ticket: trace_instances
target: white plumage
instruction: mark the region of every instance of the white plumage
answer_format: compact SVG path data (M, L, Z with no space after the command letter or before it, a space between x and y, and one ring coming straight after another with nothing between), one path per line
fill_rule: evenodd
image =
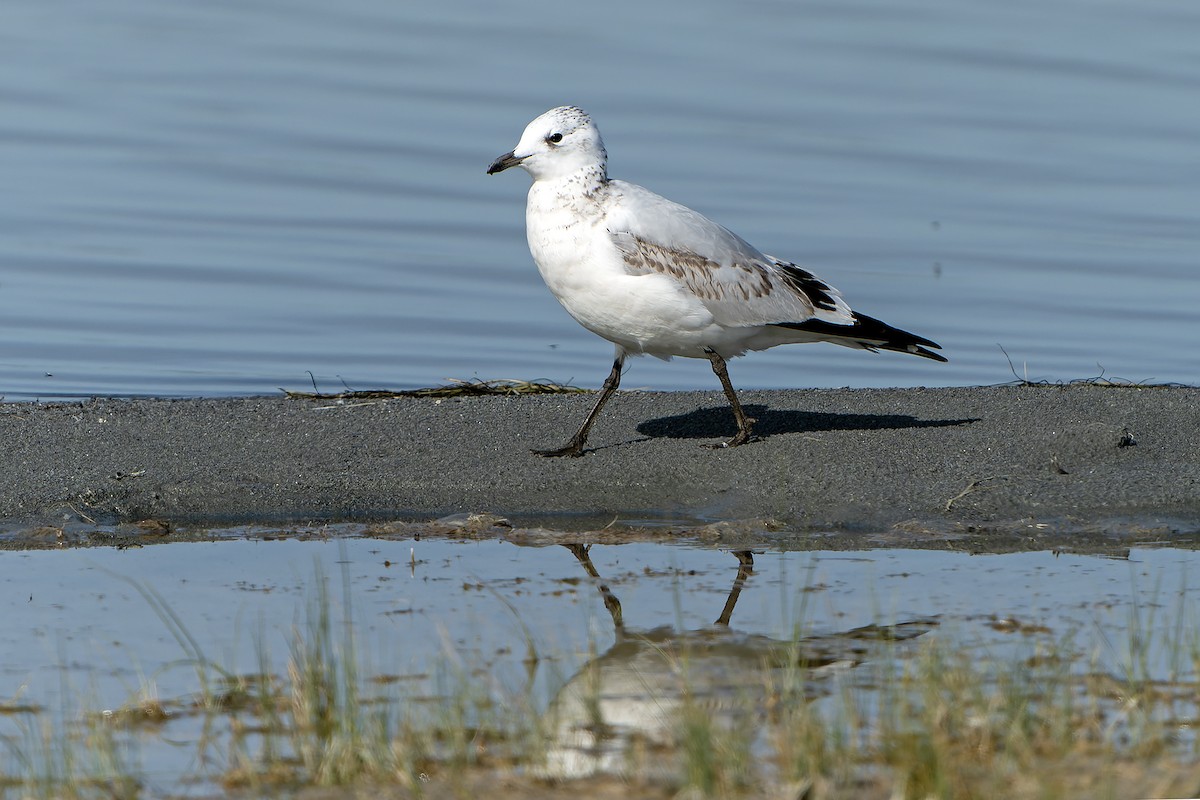
M488 169L489 175L517 165L532 175L526 217L529 246L540 273L553 294L582 326L617 345L614 366L598 401L579 432L561 449L534 452L544 455L580 455L597 414L619 384L622 365L627 355L679 356L709 359L730 401L739 431L721 446L737 446L750 440L753 421L745 416L727 375L725 359L783 344L822 341L871 350L888 349L945 361L930 349L939 345L851 310L838 291L803 268L762 253L740 237L697 212L639 186L607 177L607 157L597 126L582 109L566 105L547 112L529 123L514 150L496 159Z

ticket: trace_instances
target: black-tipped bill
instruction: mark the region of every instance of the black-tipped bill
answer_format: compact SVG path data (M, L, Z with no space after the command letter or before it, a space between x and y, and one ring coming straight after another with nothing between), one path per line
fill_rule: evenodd
M524 158L516 158L512 150L496 159L487 169L487 174L494 174L515 166L519 165Z

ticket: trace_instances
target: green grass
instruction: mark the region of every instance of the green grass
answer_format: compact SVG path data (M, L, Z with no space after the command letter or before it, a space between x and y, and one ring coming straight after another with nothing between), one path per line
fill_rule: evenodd
M180 644L181 660L195 671L196 695L186 700L159 700L150 685L113 713L63 711L54 715L30 705L8 714L19 733L2 742L8 758L0 763L0 797L61 798L138 797L145 783L135 744L139 736L169 736L174 719L188 715L204 720L206 734L196 761L216 764L206 777L215 785L254 797L314 786L369 790L383 797L470 796L505 775L512 797L639 796L858 798L1037 798L1194 796L1200 793L1196 725L1200 723L1200 638L1182 586L1175 606L1153 600L1131 606L1127 636L1114 642L1099 626L1056 637L1043 630L1011 631L1003 649L950 625L902 644L880 640L860 667L830 674L799 665L807 594L798 594L797 646L742 681L752 712L729 719L686 692L673 723L674 748L645 751L639 758L670 767L668 776L626 786L623 779L602 778L560 782L532 777L554 727L542 718L531 677L520 686L504 687L451 651L435 674L435 698L417 703L377 677L355 620L348 572L331 581L319 567L288 638L287 674L273 674L264 630L252 634L259 653L254 673L242 674L214 662L187 631L186 622L150 586L135 584ZM686 647L664 655L687 683L689 654ZM531 671L543 661L526 630L526 663ZM591 710L596 731L607 725L598 701Z
M0 796L53 800L89 800L93 798L114 798L137 797L141 791L140 767L129 741L120 735L116 725L95 722L101 714L65 707L56 715L23 715L16 721L17 735L6 739L7 767L0 767Z

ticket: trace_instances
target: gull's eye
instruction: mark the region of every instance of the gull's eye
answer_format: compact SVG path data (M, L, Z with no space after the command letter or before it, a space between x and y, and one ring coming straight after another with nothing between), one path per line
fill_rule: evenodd
M547 136L545 140L549 143L556 144L561 142L564 136L560 133L556 132Z

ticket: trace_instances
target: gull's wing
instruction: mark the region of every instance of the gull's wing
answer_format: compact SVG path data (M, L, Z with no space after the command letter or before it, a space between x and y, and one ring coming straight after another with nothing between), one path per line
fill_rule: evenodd
M660 274L676 280L707 307L717 323L727 327L748 327L815 320L825 324L853 326L856 318L837 290L804 269L766 255L735 234L693 210L629 182L609 181L610 195L606 223L611 238L623 258L629 274Z

